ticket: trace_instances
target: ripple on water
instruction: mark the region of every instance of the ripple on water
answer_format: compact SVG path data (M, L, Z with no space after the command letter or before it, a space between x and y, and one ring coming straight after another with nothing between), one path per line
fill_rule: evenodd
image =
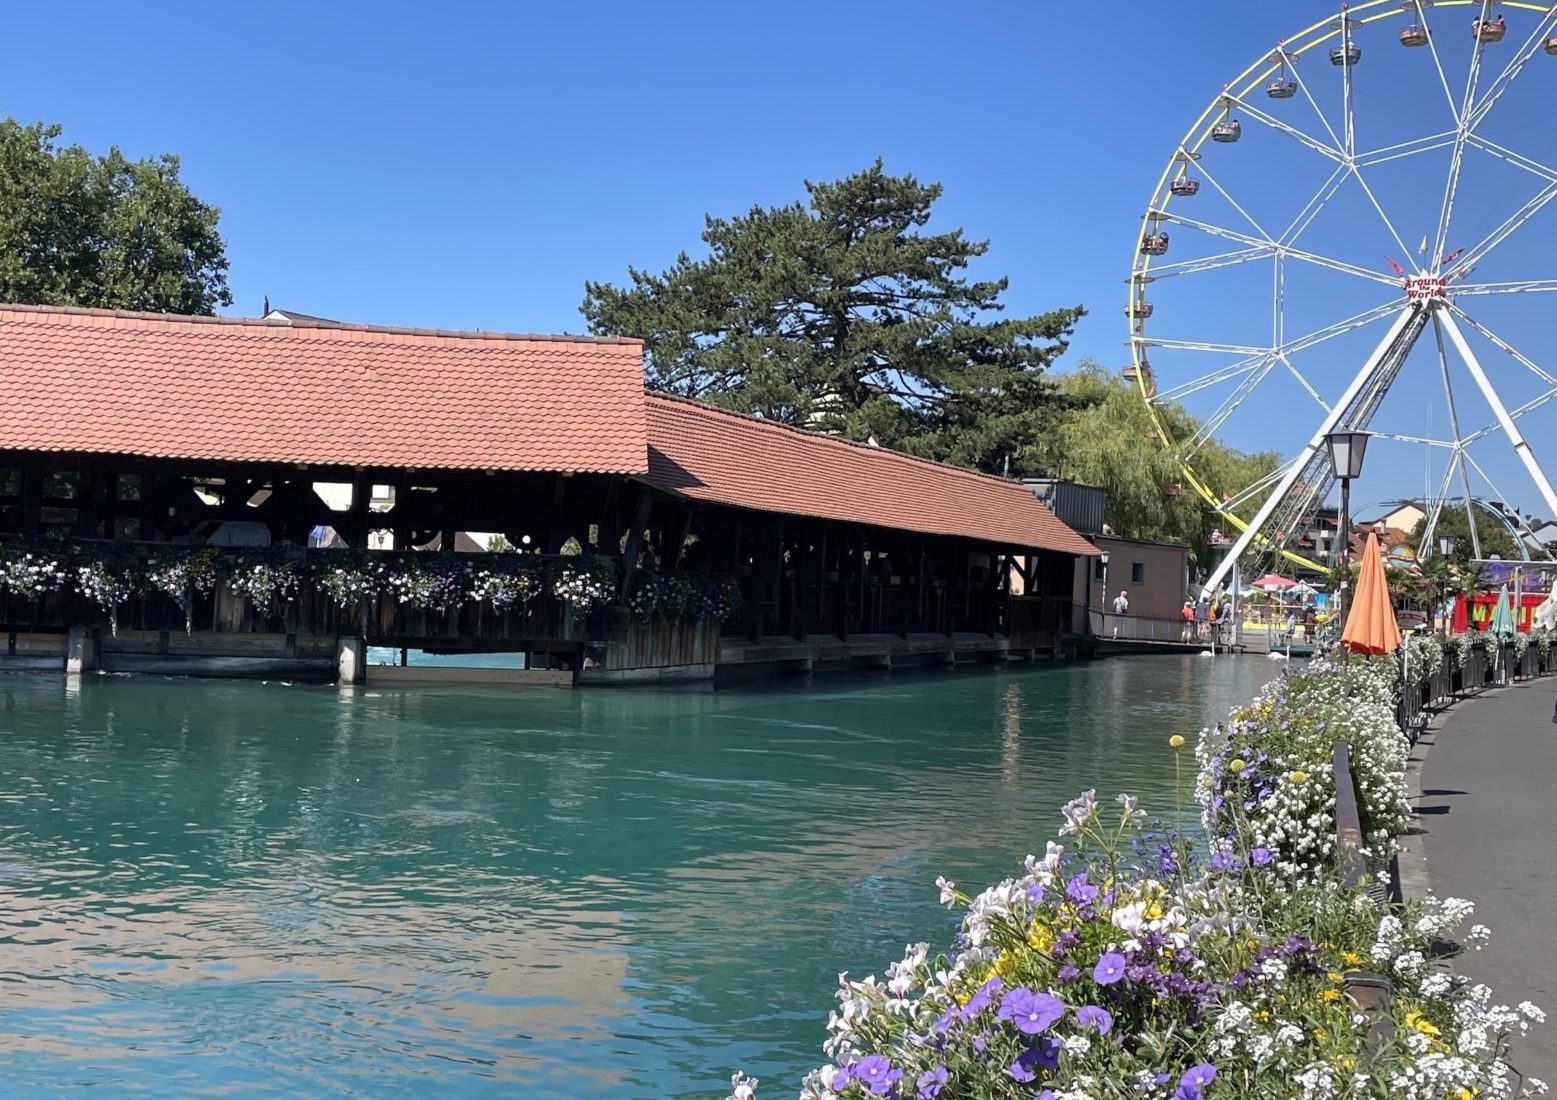
M7 1022L7 1096L149 1092L241 1096L717 1096L735 1066L771 1079L781 1095L814 1062L837 970L877 971L910 940L944 940L951 930L930 883L943 872L970 886L1002 877L1050 833L1058 805L1081 788L1134 789L1160 811L1172 805L1172 766L1163 739L1216 718L1271 674L1263 661L1153 659L1005 672L834 679L712 692L355 692L250 684L97 677L66 696L50 678L0 677L7 754L0 761L0 1008Z

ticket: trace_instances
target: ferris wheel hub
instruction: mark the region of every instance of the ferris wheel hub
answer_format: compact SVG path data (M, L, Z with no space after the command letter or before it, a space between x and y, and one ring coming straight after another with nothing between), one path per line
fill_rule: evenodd
M1448 297L1448 277L1434 274L1420 273L1406 278L1405 283L1406 298L1410 301L1433 302L1446 302Z

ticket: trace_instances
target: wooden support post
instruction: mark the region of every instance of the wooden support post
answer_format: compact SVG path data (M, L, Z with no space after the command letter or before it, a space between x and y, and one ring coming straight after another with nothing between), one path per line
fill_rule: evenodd
M699 507L695 502L688 502L680 525L670 542L666 545L662 560L664 568L668 570L678 568L680 564L696 513Z
M24 534L35 535L41 532L41 518L44 475L39 459L29 457L24 463L21 470L21 527Z
M346 537L347 543L355 549L366 548L367 542L371 488L362 470L356 470L351 483L351 499L349 513L349 527ZM304 482L310 492L312 491L311 484Z
M636 492L632 525L624 552L618 596L618 602L625 599L637 567L644 531L648 525L653 503L653 493L647 486L639 485Z

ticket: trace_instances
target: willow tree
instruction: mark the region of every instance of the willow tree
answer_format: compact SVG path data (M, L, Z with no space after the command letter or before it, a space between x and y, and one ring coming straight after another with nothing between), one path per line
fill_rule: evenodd
M589 282L581 309L592 333L643 338L651 387L798 426L808 427L989 471L1011 469L1049 426L1056 395L1042 373L1064 350L1081 306L1020 318L1002 316L1006 278L972 280L969 264L987 253L989 242L969 240L960 229L928 231L941 186L886 173L880 160L860 173L829 183L806 183L806 201L753 209L738 218L706 218L700 258L683 253L660 274L630 268L628 285Z
M1052 378L1065 408L1054 419L1053 428L1020 456L1021 467L1105 489L1107 493L1106 523L1120 537L1188 543L1198 564L1209 562L1210 535L1220 522L1204 499L1186 485L1177 456L1160 441L1159 429L1133 382L1125 381L1094 362L1084 359L1075 370ZM1195 466L1214 486L1231 488L1254 483L1277 467L1280 458L1273 453L1245 453L1212 441L1196 453ZM1194 435L1199 423L1178 404L1166 404L1157 410L1172 439L1184 439Z

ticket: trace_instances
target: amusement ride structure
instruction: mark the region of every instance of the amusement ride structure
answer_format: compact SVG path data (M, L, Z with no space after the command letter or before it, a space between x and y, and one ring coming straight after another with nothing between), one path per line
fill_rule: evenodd
M1557 409L1557 364L1542 366L1552 327L1541 320L1557 306L1557 278L1542 277L1557 249L1557 205L1557 150L1547 105L1557 96L1557 5L1505 0L1364 0L1289 36L1227 84L1174 147L1154 190L1137 240L1126 308L1132 362L1125 369L1152 411L1157 436L1177 457L1185 483L1169 492L1194 492L1214 511L1218 527L1238 533L1205 587L1216 589L1238 565L1249 576L1287 561L1320 571L1329 567L1302 539L1335 482L1325 448L1331 433L1365 430L1391 450L1398 444L1430 489L1426 548L1451 493L1469 510L1474 481L1504 501L1482 444L1511 447L1519 465L1497 459L1528 477L1548 514L1557 517L1557 493L1526 436L1549 450L1557 432L1538 426ZM1220 436L1241 449L1277 453L1276 468L1240 479L1207 448Z

